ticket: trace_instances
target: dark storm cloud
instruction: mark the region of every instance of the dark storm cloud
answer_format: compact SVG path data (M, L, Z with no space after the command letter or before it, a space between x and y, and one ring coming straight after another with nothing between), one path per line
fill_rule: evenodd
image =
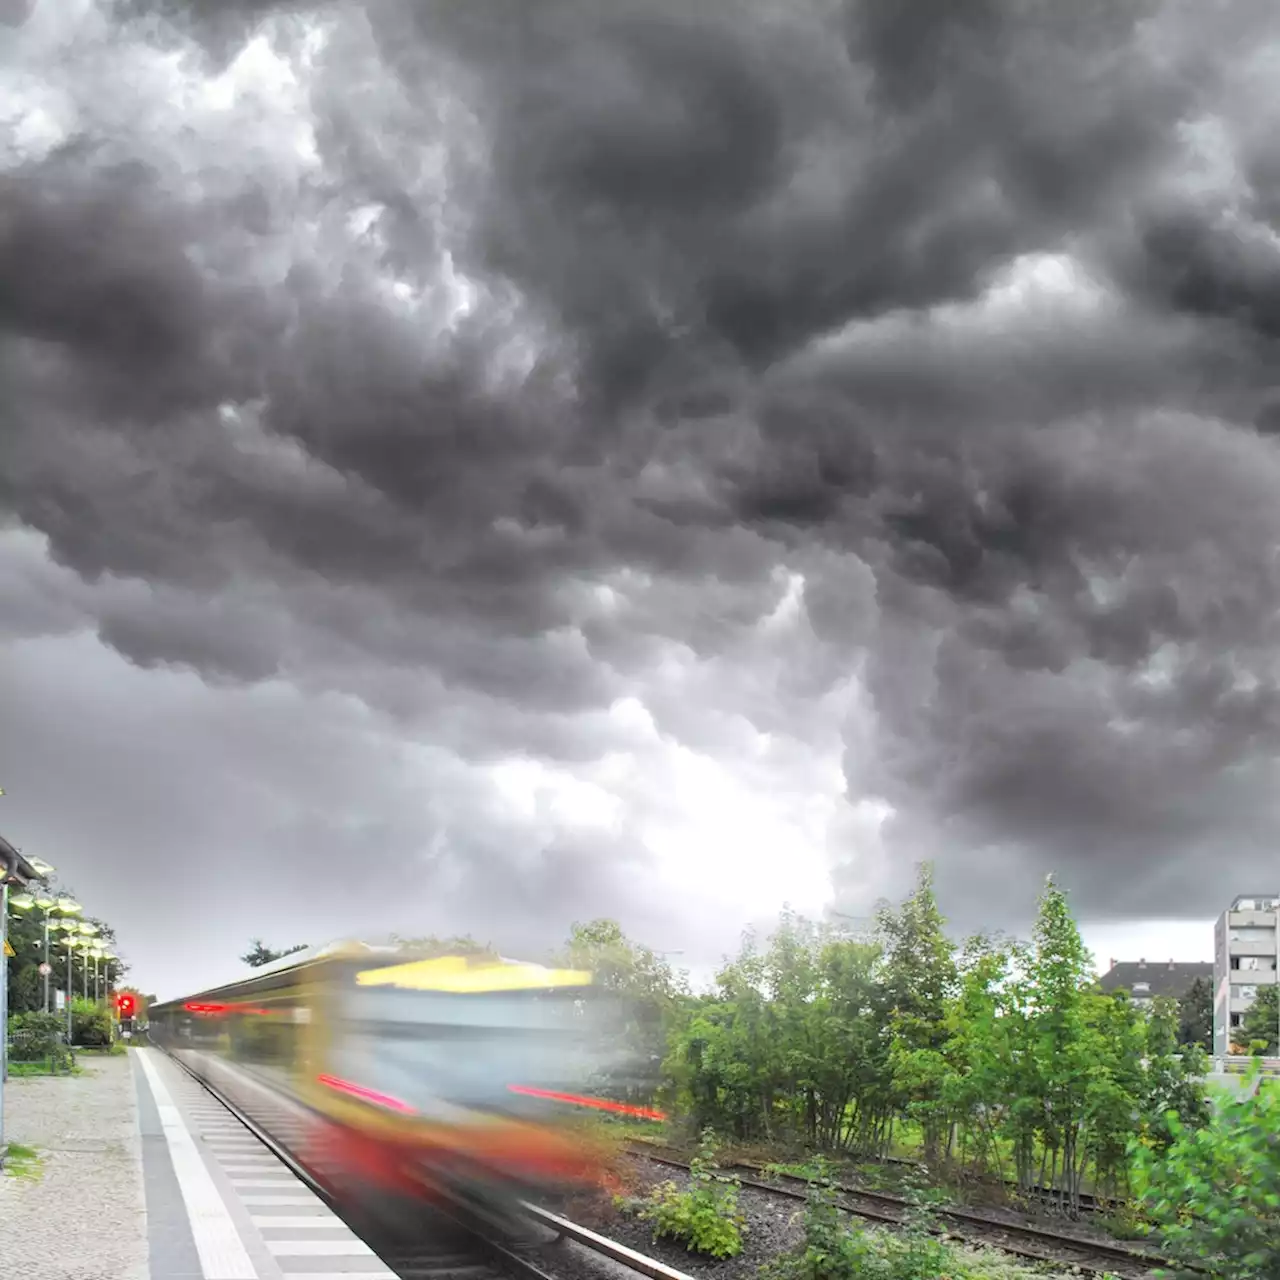
M1277 22L1262 6L1123 5L977 0L946 6L741 0L695 10L668 1L327 5L120 2L102 39L119 55L155 44L222 72L257 34L292 61L313 132L292 152L253 101L151 140L146 108L80 101L71 139L18 157L0 175L0 371L5 391L0 503L87 584L42 599L37 578L0 577L16 637L85 626L139 666L342 694L477 761L521 749L536 758L591 761L625 738L606 709L635 691L661 731L709 752L741 750L742 726L807 741L815 703L856 676L874 717L847 727L849 799L878 795L898 810L887 836L893 859L936 853L959 912L989 908L992 884L1030 885L1056 867L1088 911L1202 912L1206 849L1228 847L1261 872L1280 724L1274 663L1280 463L1275 455L1278 190L1262 47ZM540 860L519 864L520 827L486 820L450 854L522 888L593 884L585 845L559 831L539 836ZM431 846L437 825L370 826L326 840L310 818L297 841L348 861ZM471 311L447 327L449 262L472 279ZM56 23L43 8L16 36L35 50ZM667 673L703 663L705 704ZM643 842L628 828L609 838L633 871ZM1059 280L1031 279L1032 255L1059 255ZM46 52L48 73L74 83L75 65ZM790 607L804 625L770 633L770 618ZM805 576L790 605L784 566ZM122 101L146 98L120 71Z

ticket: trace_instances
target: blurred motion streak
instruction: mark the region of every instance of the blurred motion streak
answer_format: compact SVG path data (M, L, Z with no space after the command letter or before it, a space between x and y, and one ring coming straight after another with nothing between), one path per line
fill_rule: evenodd
M509 1085L508 1089L513 1093L542 1098L605 1111L658 1121L663 1121L667 1118L665 1113L648 1108L640 1107L603 1099L554 1092L517 1085Z
M151 1011L152 1038L273 1137L347 1209L389 1231L410 1230L425 1201L463 1207L493 1227L515 1232L520 1199L600 1183L603 1153L563 1104L647 1119L662 1119L661 1113L600 1097L601 1083L625 1073L622 1000L595 984L587 970L549 968L504 958L420 955L405 947L345 942L290 955L233 983L157 1005Z

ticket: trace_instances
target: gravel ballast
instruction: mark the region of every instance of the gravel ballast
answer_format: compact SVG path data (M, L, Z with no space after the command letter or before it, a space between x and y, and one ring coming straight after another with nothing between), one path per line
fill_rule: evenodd
M721 1261L690 1252L677 1242L655 1239L650 1225L616 1209L608 1196L580 1198L558 1210L573 1221L702 1280L758 1280L761 1267L801 1244L803 1237L803 1203L751 1188L739 1189L738 1206L746 1218L742 1254ZM639 1156L626 1156L621 1168L633 1196L642 1197L660 1183L670 1181L683 1191L691 1182L687 1171L655 1164ZM574 1259L568 1251L562 1257L567 1266L556 1265L557 1274L567 1272L574 1278L590 1274L590 1259ZM1043 1267L1036 1274L1048 1280L1054 1275L1071 1276L1072 1270ZM851 1217L851 1225L870 1227L877 1225ZM601 1274L597 1263L594 1276Z

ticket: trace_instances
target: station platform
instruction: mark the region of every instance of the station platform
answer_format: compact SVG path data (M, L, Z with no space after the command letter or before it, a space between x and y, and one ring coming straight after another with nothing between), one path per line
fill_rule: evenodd
M87 1066L86 1076L9 1082L8 1140L33 1147L45 1167L31 1175L0 1178L0 1273L30 1280L91 1280L354 1280L394 1280L395 1273L214 1098L157 1049L136 1048L124 1058L104 1058ZM110 1140L98 1139L79 1178L58 1176L54 1197L41 1184L57 1172L57 1150L27 1117L50 1114L49 1100L69 1086L76 1092L87 1117L113 1131ZM109 1216L103 1217L102 1187L115 1193ZM102 1252L104 1234L119 1255L109 1261ZM114 1162L106 1182L94 1159ZM81 1221L94 1224L91 1234L70 1228ZM30 1105L36 1086L44 1106ZM38 1239L22 1234L24 1222ZM56 1221L40 1225L52 1213Z

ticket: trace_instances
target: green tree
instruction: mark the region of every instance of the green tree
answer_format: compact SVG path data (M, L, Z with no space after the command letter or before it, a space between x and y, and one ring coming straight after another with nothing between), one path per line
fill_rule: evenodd
M1203 1127L1190 1129L1173 1113L1167 1118L1173 1140L1163 1152L1154 1151L1135 1138L1132 1147L1140 1202L1156 1226L1164 1252L1183 1267L1182 1275L1206 1274L1216 1280L1271 1280L1280 1275L1280 1086L1262 1082L1256 1070L1242 1093L1222 1098Z
M1201 977L1195 979L1178 1003L1178 1043L1187 1046L1197 1046L1208 1052L1212 1052L1213 1014L1213 991L1211 981Z
M1261 1043L1263 1054L1275 1054L1277 1050L1277 1039L1280 1032L1280 1006L1278 1002L1280 988L1273 984L1258 987L1255 1001L1242 1017L1240 1032L1240 1038L1251 1047L1256 1043Z
M1031 1131L1040 1142L1042 1154L1037 1181L1060 1188L1069 1212L1079 1212L1080 1183L1086 1155L1087 1090L1100 1084L1096 1068L1107 1034L1097 1026L1102 1006L1090 1005L1087 994L1094 983L1090 955L1085 947L1063 891L1049 877L1041 897L1028 961L1025 1017L1026 1039L1022 1048L1027 1070L1022 1080L1019 1101L1025 1105L1017 1126L1018 1182L1027 1187L1033 1178L1028 1162L1032 1154Z
M943 1051L949 1040L948 1013L958 980L954 945L945 933L945 922L934 895L931 865L920 864L913 892L896 908L884 904L877 912L877 930L883 950L883 980L892 1010L892 1067L896 1088L908 1113L921 1124L926 1162L935 1163L940 1156L941 1138L948 1125L944 1094L947 1065Z
M249 951L240 957L243 963L255 968L270 964L289 955L298 953L307 949L307 944L300 944L280 950L273 950L265 946L262 940L256 938L251 940L251 946Z

